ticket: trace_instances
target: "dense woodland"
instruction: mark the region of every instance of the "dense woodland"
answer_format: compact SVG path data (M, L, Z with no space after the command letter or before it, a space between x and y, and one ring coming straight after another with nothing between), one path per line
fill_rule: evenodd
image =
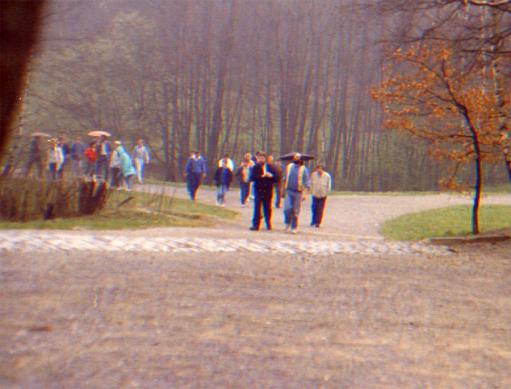
M419 1L423 7L415 7L418 1L306 0L89 0L85 1L53 0L46 11L44 33L40 47L34 52L19 122L20 129L12 147L26 143L31 132L41 130L56 134L65 133L71 139L92 129L108 130L130 146L139 137L145 138L153 153L152 174L170 180L181 180L184 163L191 149L198 149L206 156L210 167L221 155L228 153L237 161L247 151L265 150L276 155L295 150L314 154L332 174L337 189L378 191L385 190L434 190L440 178L450 174L453 161L431 158L430 140L410 137L385 127L381 102L373 99L371 92L382 83L392 50L408 44L443 34L442 27L433 23L454 12L469 24L457 27L460 35L473 25L468 15L480 12L481 6L467 10L464 1ZM504 165L495 160L485 167L487 183L506 182ZM472 169L464 168L457 171L470 181Z

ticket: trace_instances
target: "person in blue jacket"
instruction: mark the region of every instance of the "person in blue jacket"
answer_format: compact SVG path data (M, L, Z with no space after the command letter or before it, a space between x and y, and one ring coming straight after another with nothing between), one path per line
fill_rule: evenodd
M136 173L136 170L133 164L133 162L130 156L126 151L119 140L114 143L116 147L113 153L117 154L120 160L121 173L125 183L125 185L128 191L132 190L132 185L133 179Z
M229 189L232 181L233 175L231 168L232 164L230 164L228 157L224 157L219 161L220 166L216 170L214 176L214 180L217 187L217 198L216 205L224 207L225 205L225 196Z
M310 189L310 174L302 159L300 154L296 153L293 158L293 162L287 165L284 184L284 188L286 192L286 196L284 206L284 220L286 227L286 231L296 234L298 226L298 220L303 196L303 192Z
M193 151L190 156L185 166L185 174L187 185L187 189L191 200L196 201L196 193L207 173L206 163L204 159L198 151Z

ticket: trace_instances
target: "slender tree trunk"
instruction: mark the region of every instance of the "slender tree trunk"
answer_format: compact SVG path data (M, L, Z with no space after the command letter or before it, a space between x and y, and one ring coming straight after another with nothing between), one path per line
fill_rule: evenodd
M213 108L213 113L211 131L208 137L208 147L207 154L208 166L214 166L214 163L219 156L219 141L223 123L223 110L225 86L226 80L229 55L232 49L234 36L235 10L236 2L233 0L230 6L230 14L229 19L222 32L222 41L218 59L218 67L215 92L215 98Z
M475 235L479 234L480 230L479 225L479 209L482 190L482 161L480 145L478 134L476 130L472 124L470 118L465 110L464 115L470 131L472 139L472 146L474 151L475 157L474 166L475 164L475 181L474 190L475 190L473 202L472 213L472 233Z
M170 143L170 138L168 122L169 112L168 106L169 104L169 97L168 86L165 82L163 85L163 117L161 121L161 129L163 145L164 155L165 181L170 181L172 177L171 176L171 166Z

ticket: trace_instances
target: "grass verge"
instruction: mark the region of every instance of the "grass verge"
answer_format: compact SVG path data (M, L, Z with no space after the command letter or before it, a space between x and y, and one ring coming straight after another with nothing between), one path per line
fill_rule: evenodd
M116 191L109 195L105 209L95 215L81 217L59 218L51 220L37 220L25 222L16 222L0 221L0 229L76 229L109 230L140 228L169 227L200 227L212 225L218 218L231 219L236 217L237 213L227 209L170 197L159 194L152 194L132 192Z
M463 236L467 236L471 235L471 206L456 206L405 215L388 221L384 223L381 229L381 233L386 239L410 241L436 237ZM479 220L481 233L486 233L499 230L511 229L511 206L499 205L492 206L482 206L480 210Z

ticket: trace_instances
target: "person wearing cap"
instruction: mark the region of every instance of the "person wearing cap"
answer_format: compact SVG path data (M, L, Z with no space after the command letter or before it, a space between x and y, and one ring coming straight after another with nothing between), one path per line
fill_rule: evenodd
M310 225L313 227L319 228L322 221L326 201L328 193L331 191L331 175L324 170L324 166L321 164L317 164L315 171L311 175L311 194L312 198L311 211L311 221Z
M292 163L288 164L286 168L285 182L284 187L286 194L284 205L284 222L286 227L286 231L296 234L298 226L298 218L300 211L304 190L310 189L310 175L308 170L305 166L300 154L296 153L293 157Z

